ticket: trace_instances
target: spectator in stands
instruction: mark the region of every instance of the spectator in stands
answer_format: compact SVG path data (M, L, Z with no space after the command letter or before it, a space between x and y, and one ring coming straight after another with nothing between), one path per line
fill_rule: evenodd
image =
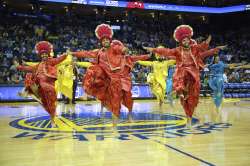
M5 82L3 75L3 73L4 72L0 71L0 84L4 84Z
M78 49L85 50L94 49L98 47L97 41L92 30L98 23L103 22L104 17L97 17L95 22L90 22L88 17L81 18L75 17L60 16L55 16L52 20L48 21L40 18L26 18L9 15L5 13L0 13L0 17L5 18L5 19L0 20L0 67L14 70L13 58L14 59L29 61L38 61L33 46L37 41L44 40L49 40L54 44L55 54L65 52L66 46L71 48L73 51ZM146 43L151 47L156 46L161 43L169 47L175 47L176 44L173 39L165 37L172 35L170 30L180 23L173 20L164 21L164 20L156 24L150 19L142 19L140 25L135 19L130 19L129 22L122 22L120 31L115 32L115 38L119 39L126 43L129 48L131 48L131 54L140 54L144 53L141 46ZM195 35L199 36L199 34L211 34L213 31L213 45L220 45L228 42L229 49L224 52L225 61L228 63L239 63L243 60L250 62L250 38L249 27L240 26L237 30L231 30L229 29L221 32L217 25L208 24L206 29L198 25L200 33ZM137 65L133 72L136 81L146 81L146 74L148 71L141 70L141 66ZM238 71L240 79L234 74L230 78L230 73L228 79L236 82L250 79L245 74L243 70ZM8 83L10 76L8 72L2 71L0 74L1 79L0 82ZM44 22L44 26L40 26L40 22ZM209 31L210 28L212 32Z
M238 71L237 70L236 68L232 73L233 80L236 82L240 82L240 76Z
M16 59L15 57L12 61L12 65L10 67L10 72L14 72L13 73L17 71L16 68L19 64Z
M224 83L228 83L228 79L226 73L224 73L223 76Z
M22 79L20 75L17 74L19 73L14 73L11 75L10 82L13 84L17 84L21 83Z
M138 72L137 75L137 82L140 83L145 83L146 81L146 76L142 67Z

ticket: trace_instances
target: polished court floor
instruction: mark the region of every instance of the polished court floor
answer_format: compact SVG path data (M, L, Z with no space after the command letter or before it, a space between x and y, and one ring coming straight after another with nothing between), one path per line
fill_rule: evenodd
M218 115L214 110L211 99L201 99L193 120L193 129L189 129L185 128L186 119L180 105L177 100L173 109L167 103L160 110L155 100L135 101L133 112L133 122L127 120L127 110L123 107L117 130L112 129L111 114L105 110L101 112L99 102L79 102L75 105L66 105L58 103L56 120L57 128L51 128L49 117L42 107L36 103L0 103L0 166L79 166L179 166L177 165L190 166L217 165L247 166L250 165L250 99L226 99Z

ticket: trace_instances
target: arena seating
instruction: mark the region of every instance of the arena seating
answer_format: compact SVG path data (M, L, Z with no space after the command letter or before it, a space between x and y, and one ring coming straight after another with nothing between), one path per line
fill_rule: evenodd
M225 90L224 97L227 98L246 98L250 97L250 83L225 83Z

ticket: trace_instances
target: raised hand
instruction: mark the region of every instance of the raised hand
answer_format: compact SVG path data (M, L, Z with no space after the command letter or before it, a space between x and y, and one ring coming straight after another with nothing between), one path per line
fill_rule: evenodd
M144 47L143 45L143 49L147 50L148 52L152 52L153 50L153 48L149 47Z
M25 62L22 58L21 63L23 65L27 65L26 60ZM19 63L19 65L20 65L20 64Z
M128 54L129 50L127 47L124 47L122 50L122 51L124 54Z
M208 45L211 41L212 37L210 34L206 40L206 42Z
M223 45L225 46L218 46L215 48L221 49L219 50L223 50L228 47L226 46L228 45Z
M67 49L66 51L66 55L72 55L72 51L71 53L70 49Z

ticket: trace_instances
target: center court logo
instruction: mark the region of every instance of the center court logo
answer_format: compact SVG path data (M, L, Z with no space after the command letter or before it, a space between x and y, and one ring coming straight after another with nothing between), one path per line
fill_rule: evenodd
M35 140L45 138L50 139L50 138L54 139L59 136L60 139L72 137L71 138L81 141L89 141L94 138L94 139L99 141L108 138L112 137L113 133L111 114L110 112L106 112L97 116L96 114L89 112L78 114L73 114L67 113L62 115L56 119L57 128L52 128L49 116L44 116L24 118L15 120L10 122L10 126L20 129L25 131L13 137L15 138L30 137ZM115 137L120 140L130 140L136 137L136 139L149 139L152 137L158 137L173 138L186 136L192 134L206 134L210 133L214 131L220 131L231 126L231 124L225 123L218 123L216 124L208 123L201 125L196 126L193 130L189 130L185 128L186 120L182 115L178 115L166 113L167 114L145 113L136 113L133 115L133 119L132 123L127 121L126 114L121 114L121 119L117 127L118 132ZM192 123L196 123L199 121L195 118Z

